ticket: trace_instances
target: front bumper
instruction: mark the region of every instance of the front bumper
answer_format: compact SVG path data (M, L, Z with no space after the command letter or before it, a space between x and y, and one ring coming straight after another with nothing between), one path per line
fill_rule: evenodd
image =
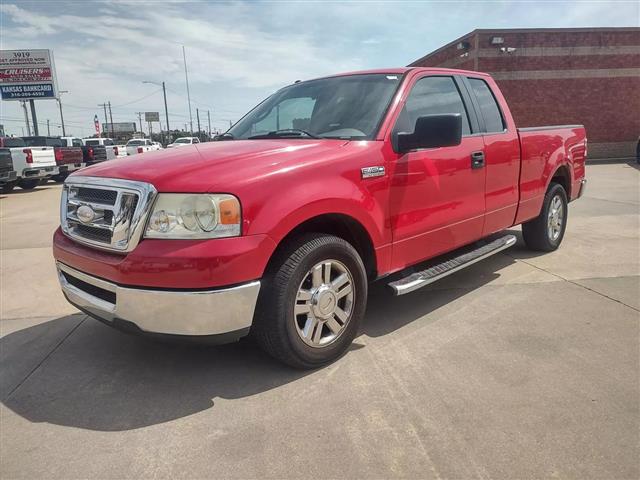
M17 178L17 172L15 171L7 171L3 172L0 172L0 184L2 184L15 181Z
M146 333L190 337L213 336L223 335L230 340L239 338L247 334L252 322L260 287L260 281L254 281L237 286L212 290L163 290L126 287L83 273L60 262L56 262L59 280L64 294L69 302L84 312L114 327L124 329L127 325Z

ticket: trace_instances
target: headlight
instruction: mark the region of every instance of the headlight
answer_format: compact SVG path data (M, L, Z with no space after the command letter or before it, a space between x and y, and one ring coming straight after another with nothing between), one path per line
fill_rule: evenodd
M161 193L157 198L146 228L145 237L150 238L191 239L216 238L239 236L241 232L241 214L240 203L236 197L226 194L183 194Z

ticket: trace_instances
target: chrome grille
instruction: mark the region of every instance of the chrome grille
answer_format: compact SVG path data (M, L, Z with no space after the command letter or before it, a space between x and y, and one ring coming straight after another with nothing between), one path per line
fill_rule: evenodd
M95 177L71 176L65 182L62 193L61 206L61 225L64 233L76 241L102 249L123 252L131 251L138 243L142 236L147 217L157 192L151 184L142 182Z

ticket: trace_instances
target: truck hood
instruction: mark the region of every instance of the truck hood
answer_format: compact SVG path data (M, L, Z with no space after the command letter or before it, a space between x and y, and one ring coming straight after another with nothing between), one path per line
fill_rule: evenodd
M233 187L251 183L266 176L289 171L298 168L308 167L310 163L325 162L345 155L343 147L350 141L335 139L266 139L264 140L238 140L211 142L178 148L145 153L101 163L81 170L78 175L114 178L141 181L152 183L159 192L231 192Z

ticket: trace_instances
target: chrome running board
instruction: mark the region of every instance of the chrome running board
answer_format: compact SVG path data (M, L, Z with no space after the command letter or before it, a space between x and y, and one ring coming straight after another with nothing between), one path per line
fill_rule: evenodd
M409 293L439 280L453 273L463 269L512 246L516 243L516 237L513 235L506 235L475 249L421 271L413 273L401 279L389 283L389 285L394 291L395 295L401 295Z

